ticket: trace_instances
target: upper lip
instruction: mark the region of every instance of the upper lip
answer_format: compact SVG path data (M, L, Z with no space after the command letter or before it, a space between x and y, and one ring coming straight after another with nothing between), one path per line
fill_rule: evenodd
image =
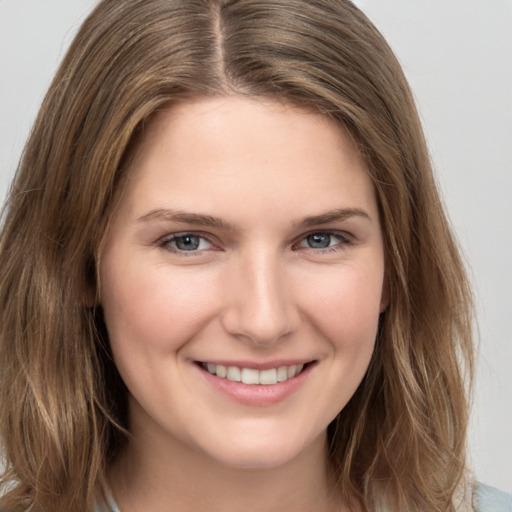
M294 358L282 359L260 362L245 360L231 360L211 359L197 360L196 363L203 364L211 364L243 368L255 369L260 371L270 369L282 367L282 366L303 365L314 362L316 359Z

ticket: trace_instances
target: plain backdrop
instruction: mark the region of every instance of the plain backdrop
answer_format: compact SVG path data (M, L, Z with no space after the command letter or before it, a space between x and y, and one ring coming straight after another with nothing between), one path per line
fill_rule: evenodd
M475 288L480 326L480 353L470 436L472 462L478 479L507 491L512 489L512 0L356 0L356 4L371 18L391 44L404 68L417 100L446 205L465 254ZM52 76L80 23L96 2L92 0L0 0L0 200L4 198L24 143L43 96Z

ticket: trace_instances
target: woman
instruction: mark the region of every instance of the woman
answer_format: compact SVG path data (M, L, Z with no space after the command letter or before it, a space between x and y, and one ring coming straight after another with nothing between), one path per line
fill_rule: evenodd
M472 373L471 298L465 274L437 194L418 117L402 71L380 34L350 2L109 0L101 2L82 27L51 86L28 143L7 205L0 242L1 352L2 369L1 420L6 462L4 510L116 510L268 510L469 510L473 487L466 474L467 385Z

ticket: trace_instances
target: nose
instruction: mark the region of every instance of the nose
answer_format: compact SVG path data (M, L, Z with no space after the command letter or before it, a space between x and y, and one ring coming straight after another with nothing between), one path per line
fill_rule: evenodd
M300 320L299 312L294 301L289 278L283 264L277 256L268 254L241 259L236 266L232 267L224 285L225 299L222 317L223 328L232 336L250 341L257 345L266 345L274 343L291 334L296 330Z

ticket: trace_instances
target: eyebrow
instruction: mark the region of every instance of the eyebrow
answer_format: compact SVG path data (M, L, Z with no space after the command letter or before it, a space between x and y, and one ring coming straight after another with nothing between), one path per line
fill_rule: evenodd
M236 232L237 228L235 225L221 218L209 215L170 209L156 209L138 218L138 222L147 222L155 220L171 221L208 227L220 228L227 231ZM344 208L326 211L320 214L306 217L293 225L297 228L306 228L336 222L344 221L353 217L358 217L372 221L371 217L365 210L358 208Z
M167 209L155 209L144 215L139 218L137 222L146 222L156 220L172 221L181 223L199 225L207 227L213 227L223 229L229 231L236 231L235 225L230 223L223 219L214 216L202 214L187 212L179 210Z
M320 214L319 215L309 216L305 218L298 223L298 227L303 228L311 227L317 225L327 224L333 222L338 222L346 220L353 217L359 217L367 220L372 221L371 217L365 210L358 208L343 208L328 211Z

